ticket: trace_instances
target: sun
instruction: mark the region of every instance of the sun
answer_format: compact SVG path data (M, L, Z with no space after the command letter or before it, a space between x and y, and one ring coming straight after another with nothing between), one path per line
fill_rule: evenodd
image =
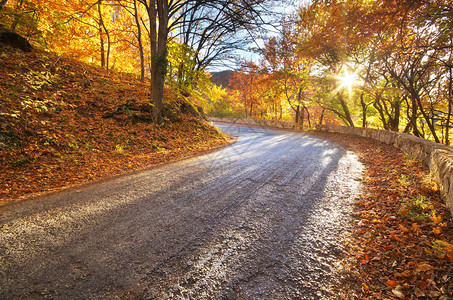
M352 86L358 83L359 81L357 78L357 74L354 73L350 74L348 72L344 72L346 73L342 76L339 76L339 79L341 83L341 87L349 88L347 89L350 90Z
M357 74L355 73L349 73L348 71L344 71L343 75L335 77L338 79L340 83L338 87L337 86L337 90L340 90L347 89L350 98L351 96L352 98L352 87L355 85L359 85L361 82Z

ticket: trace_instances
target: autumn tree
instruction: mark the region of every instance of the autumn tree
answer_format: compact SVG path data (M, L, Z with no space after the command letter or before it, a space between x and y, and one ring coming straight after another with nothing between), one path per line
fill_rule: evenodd
M310 122L310 115L307 104L311 99L311 85L310 74L312 65L309 58L300 59L296 54L296 49L297 45L295 41L294 31L289 22L284 20L280 35L269 39L264 48L264 58L265 64L271 71L274 75L274 82L275 88L280 89L280 93L284 96L288 104L294 112L295 116L294 121L303 127L305 113L307 114L308 122Z
M242 103L243 103L244 114L245 118L252 117L256 113L254 109L257 108L259 102L257 86L258 78L258 71L259 69L257 65L249 61L244 61L241 65L240 69L234 73L230 82L230 87L235 90L239 91Z
M333 112L348 126L354 126L353 115L350 108L352 104L350 95L347 95L341 80L338 78L347 76L350 68L348 65L348 59L357 48L361 41L364 37L360 30L360 23L356 21L364 9L353 1L334 1L327 3L323 1L314 1L313 3L300 9L297 25L297 30L299 38L297 49L299 57L314 59L318 62L319 73L324 74L322 84L324 90L322 98L324 108Z
M266 4L271 0L220 0L210 1L188 0L147 0L85 1L79 2L50 0L44 4L41 0L21 1L11 0L2 11L4 17L1 24L15 30L21 25L20 33L31 39L38 35L51 45L51 49L61 53L65 53L87 61L96 61L108 71L114 66L116 62L132 64L139 60L141 79L144 81L147 55L150 63L149 72L151 79L150 87L154 121L159 122L162 118L164 85L167 79L169 48L187 51L183 61L179 63L178 79L181 86L196 87L196 77L215 59L219 59L229 51L233 50L241 44L238 36L243 30L251 31L264 22L260 15L266 11ZM149 49L145 50L143 39L145 31L149 41ZM136 53L135 58L127 53ZM181 43L181 47L171 46ZM99 53L95 59L93 53Z
M151 48L150 54L151 60L151 95L153 103L153 114L155 122L159 122L162 117L163 101L163 90L168 64L168 48L170 40L179 34L184 41L196 41L197 49L191 49L192 45L187 45L194 55L193 59L198 59L199 64L204 62L200 58L201 53L211 53L228 32L227 27L232 31L236 31L241 28L250 24L254 17L259 17L257 8L262 6L265 2L264 0L245 1L241 0L226 0L204 1L187 0L183 1L169 1L152 0L141 2L147 7L149 23L149 32ZM169 34L175 32L175 36Z
M439 119L443 119L443 126L448 127L450 113L441 106L448 106L449 100L442 101L439 91L443 89L444 99L450 99L448 95L449 53L451 53L451 32L445 29L451 24L451 4L447 1L383 1L377 0L364 2L352 1L315 1L300 9L299 18L297 23L301 38L298 44L299 56L314 58L318 63L324 89L321 105L334 112L348 125L354 125L354 118L359 118L356 107L361 109L362 126L367 126L368 114L376 110L385 129L398 130L404 108L407 117L405 130L411 130L416 136L424 136L425 125L432 139L439 141L436 123L440 125ZM341 87L346 72L351 73L358 79L355 83L356 87L351 100L347 101Z

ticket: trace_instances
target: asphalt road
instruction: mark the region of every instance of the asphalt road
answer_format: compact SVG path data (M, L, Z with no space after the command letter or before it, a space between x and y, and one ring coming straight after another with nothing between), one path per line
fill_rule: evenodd
M355 155L328 141L304 134L249 127L217 124L221 129L237 137L237 143L213 153L49 195L38 199L0 206L0 298L52 299L110 299L114 298L161 299L335 299L341 276L342 237L351 220L352 203L360 195L362 167Z

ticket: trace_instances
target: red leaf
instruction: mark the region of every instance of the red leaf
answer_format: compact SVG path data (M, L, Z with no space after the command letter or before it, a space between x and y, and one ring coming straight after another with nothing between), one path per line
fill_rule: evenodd
M393 287L395 287L399 285L400 284L396 281L394 280L390 280L386 282L386 285Z

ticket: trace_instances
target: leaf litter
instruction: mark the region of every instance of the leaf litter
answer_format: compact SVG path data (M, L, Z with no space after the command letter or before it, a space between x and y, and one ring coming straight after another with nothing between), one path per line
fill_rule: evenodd
M345 289L354 290L348 294L360 299L452 299L453 291L453 227L451 215L441 198L438 186L431 177L428 169L421 161L407 157L396 148L370 139L349 135L315 132L314 134L331 140L355 152L366 168L362 181L364 188L363 196L355 204L355 224L348 234L347 249L347 258L343 263L343 268L348 271L348 276L344 279Z
M160 126L151 123L147 86L128 74L106 74L100 69L46 52L36 51L29 54L0 48L0 96L0 166L2 173L0 180L0 203L10 202L71 186L89 182L189 156L225 145L228 141L212 126L188 113L181 113L179 104L170 91L166 91L170 119ZM355 205L355 224L346 243L347 259L342 262L347 274L344 287L351 291L346 294L362 299L449 299L453 293L453 229L451 217L440 196L438 187L430 177L427 168L419 161L405 157L401 152L390 146L364 138L336 134L314 133L319 136L330 139L354 151L367 168L362 180L365 188L363 196Z
M190 156L223 146L228 143L227 139L214 127L204 120L191 114L176 98L170 89L166 90L166 120L160 125L152 123L148 83L142 83L130 74L115 73L107 74L102 69L81 63L73 59L38 50L28 53L1 47L0 52L0 140L0 204L15 201L44 193L117 175Z

